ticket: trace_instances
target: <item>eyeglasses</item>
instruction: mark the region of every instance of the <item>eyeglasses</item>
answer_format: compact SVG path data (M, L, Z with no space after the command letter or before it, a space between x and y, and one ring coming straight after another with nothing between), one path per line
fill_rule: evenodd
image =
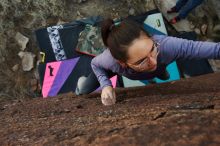
M159 53L158 47L159 45L159 43L153 42L153 45L150 52L145 58L141 59L135 63L133 64L127 63L130 67L134 69L134 70L141 71L145 70L150 69L151 66L154 58L154 61L157 57Z

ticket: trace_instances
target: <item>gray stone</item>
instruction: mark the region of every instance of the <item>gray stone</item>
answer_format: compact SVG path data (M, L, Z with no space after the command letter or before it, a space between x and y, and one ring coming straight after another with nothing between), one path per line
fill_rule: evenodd
M201 27L201 29L202 35L206 35L208 26L207 24L203 24Z
M201 33L201 32L199 28L195 28L194 30L199 36Z
M16 72L16 70L17 72L19 68L19 64L17 64L12 67L12 71Z
M134 8L130 8L129 11L129 15L135 15L135 11Z
M145 0L145 10L148 11L154 9L156 9L156 7L153 0Z
M21 53L20 51L18 55L22 60L22 65L23 71L30 71L34 66L34 59L36 55L32 54L34 53L29 52L25 52L21 51Z
M20 33L21 32L17 32L16 36L15 37L15 38L17 42L21 48L19 48L23 51L24 51L29 40L29 38L28 38Z
M195 29L195 25L191 22L190 23L190 27L191 29Z

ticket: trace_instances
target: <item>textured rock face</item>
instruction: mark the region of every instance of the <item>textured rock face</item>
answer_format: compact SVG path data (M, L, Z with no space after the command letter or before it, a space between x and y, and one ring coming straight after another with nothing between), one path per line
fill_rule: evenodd
M1 65L0 72L0 76L1 86L0 91L1 95L5 95L9 96L9 94L18 95L25 92L27 93L28 87L27 85L28 79L32 77L33 75L32 71L28 73L23 73L22 68L17 68L15 72L11 72L13 67L18 64L24 64L24 58L22 59L17 55L20 50L21 49L25 51L30 52L37 54L37 45L35 40L33 31L37 28L44 26L49 24L48 20L53 21L60 17L62 19L64 14L65 8L65 1L55 0L46 0L48 1L42 0L35 1L29 0L1 0L0 3L0 67ZM27 63L29 68L25 67L25 70L30 70L31 66L35 66L32 61ZM22 36L17 34L21 34L28 38L22 38ZM30 61L30 58L25 60Z
M0 78L1 84L0 93L7 91L6 88L12 88L16 90L24 90L18 86L14 87L18 82L27 83L27 81L23 81L34 77L34 73L36 70L36 65L34 65L35 69L30 72L24 74L21 68L11 69L16 65L22 66L22 62L18 55L20 50L20 46L15 37L17 33L20 33L29 39L28 43L25 44L26 48L23 47L24 51L31 52L38 56L37 54L38 52L36 40L34 35L34 31L38 28L43 27L49 25L53 25L59 22L65 21L66 22L76 19L93 15L99 15L115 17L123 16L124 17L129 14L137 14L155 8L153 0L85 0L36 0L38 1L30 0L1 0L0 3L0 71ZM208 34L213 34L212 31L216 23L213 20L215 15L220 13L219 5L219 0L213 0L205 1L211 4L204 5L204 9L199 10L195 15L196 16L204 14L208 14L211 18L207 19L210 23L208 25ZM18 85L22 87L26 90L26 85ZM13 78L19 76L19 80ZM12 77L4 77L10 75ZM200 20L204 17L199 17ZM207 10L207 13L203 10Z
M134 88L117 90L117 103L112 106L102 106L99 94L94 94L81 97L76 97L71 94L66 94L59 97L47 99L38 98L30 100L25 99L13 101L0 101L0 145L50 145L85 146L89 145L94 146L144 146L148 145L152 146L165 145L174 146L178 145L183 146L199 145L212 146L219 146L220 127L220 74L218 73L174 82L157 85L148 86L140 88Z
M35 1L25 0L1 0L0 3L0 18L1 16L0 23L0 33L1 31L0 38L1 38L0 45L0 58L2 58L2 56L6 57L8 52L10 52L9 50L15 49L15 46L11 47L12 44L15 45L14 39L11 38L18 32L16 31L24 31L21 33L24 33L30 37L33 29L41 26L45 26L46 25L46 21L48 17L53 16L62 17L64 13L65 9L63 9L65 3L62 2L58 0L50 0L46 1L42 0Z
M215 11L219 19L220 19L220 4L219 0L211 0L212 4L213 4L212 7L212 9L213 7Z
M202 22L204 23L204 22L208 24L209 33L211 33L212 32L214 27L216 26L214 25L220 24L220 1L218 0L204 0L204 2L199 6L198 6L192 14L194 17L193 16L194 21L197 21L197 25L198 24Z

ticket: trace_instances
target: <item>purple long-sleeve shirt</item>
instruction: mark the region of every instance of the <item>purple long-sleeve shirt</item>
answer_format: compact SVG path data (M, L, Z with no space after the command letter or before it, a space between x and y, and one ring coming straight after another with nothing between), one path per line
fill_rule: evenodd
M151 79L155 77L160 74L162 70L164 70L167 65L174 61L178 59L189 59L187 60L194 59L220 59L220 43L193 41L184 39L162 35L155 35L151 38L156 42L160 44L158 48L160 53L159 54L157 58L157 68L155 71L151 72L138 72L128 67L123 67L118 63L116 59L115 60L108 49L107 49L101 54L97 56L92 60L91 65L94 72L101 86L101 88L103 88L107 86L111 86L111 82L108 77L107 75L107 71L111 71L120 75L122 75L130 79L137 80L142 80Z

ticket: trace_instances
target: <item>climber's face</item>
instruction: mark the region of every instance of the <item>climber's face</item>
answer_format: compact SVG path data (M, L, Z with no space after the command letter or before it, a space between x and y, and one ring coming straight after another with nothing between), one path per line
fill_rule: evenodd
M157 66L157 55L159 54L158 50L157 45L154 41L145 35L143 34L141 34L139 38L135 39L129 47L128 49L127 56L128 54L128 59L126 63L127 65L128 66L136 71L141 72L151 72L156 70Z

